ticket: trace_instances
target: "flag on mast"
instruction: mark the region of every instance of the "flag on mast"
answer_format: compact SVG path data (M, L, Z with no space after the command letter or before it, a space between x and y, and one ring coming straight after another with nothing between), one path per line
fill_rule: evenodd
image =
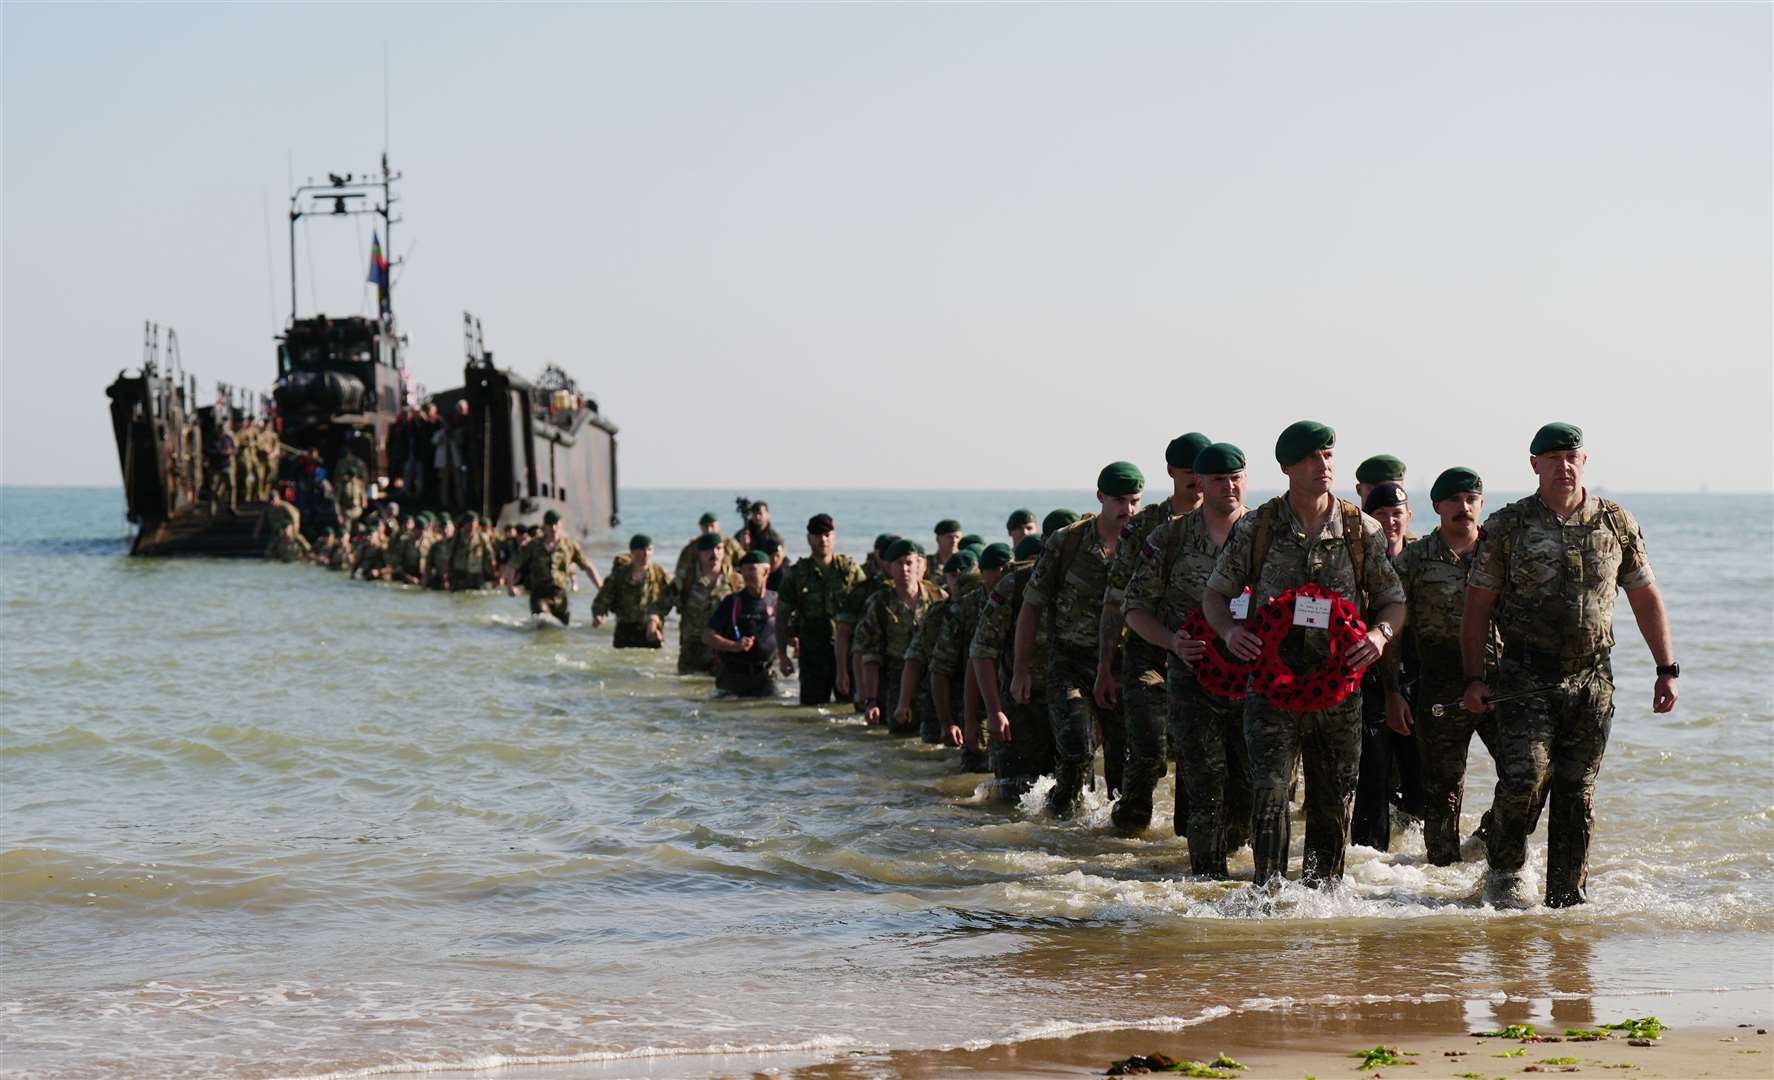
M379 310L384 320L390 316L389 296L389 265L382 248L378 231L373 231L368 282L377 285Z

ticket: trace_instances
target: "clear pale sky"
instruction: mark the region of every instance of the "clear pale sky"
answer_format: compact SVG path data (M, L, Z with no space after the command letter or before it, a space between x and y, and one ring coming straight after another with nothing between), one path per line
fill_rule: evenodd
M1526 444L1540 422L1567 419L1588 430L1592 481L1620 491L1774 488L1774 70L1770 5L858 6L6 6L3 19L3 347L0 481L31 484L117 484L103 387L138 358L144 318L177 327L187 368L209 381L269 384L275 332L288 316L287 179L372 168L383 143L383 43L393 80L390 157L405 174L397 302L418 379L438 389L461 382L461 311L477 312L500 363L532 374L551 361L571 371L618 423L627 485L1079 487L1108 459L1131 458L1161 480L1163 444L1191 428L1244 445L1262 487L1275 487L1274 435L1301 416L1337 426L1346 488L1360 456L1390 450L1410 462L1414 487L1452 463L1478 467L1496 489L1527 488ZM367 229L326 222L297 270L304 310L367 312Z

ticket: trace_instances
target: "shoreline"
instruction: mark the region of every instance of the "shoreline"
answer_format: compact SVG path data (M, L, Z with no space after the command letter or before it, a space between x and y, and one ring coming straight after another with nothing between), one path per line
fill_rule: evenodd
M1107 1075L1112 1062L1161 1053L1176 1061L1202 1063L1210 1075L1239 1080L1361 1078L1435 1080L1582 1074L1650 1080L1766 1078L1774 1069L1774 993L1758 989L1707 994L1483 1000L1444 998L1304 1004L1285 1002L1233 1011L1213 1007L1192 1018L1181 1015L1121 1026L1052 1022L1053 1034L939 1049L814 1049L808 1044L776 1051L731 1054L683 1052L567 1063L503 1063L495 1067L450 1069L451 1075L520 1080L615 1080L619 1078L790 1077L796 1080L888 1080L1080 1078ZM1567 1038L1565 1029L1597 1030L1601 1025L1655 1014L1659 1002L1667 1015L1685 1018L1651 1041L1614 1031L1602 1039ZM1394 1048L1397 1062L1364 1068L1360 1053L1378 1047ZM1531 1024L1535 1038L1479 1037L1477 1031L1498 1031L1510 1024ZM1188 1076L1188 1071L1127 1072L1127 1075ZM1211 1067L1223 1055L1243 1067Z

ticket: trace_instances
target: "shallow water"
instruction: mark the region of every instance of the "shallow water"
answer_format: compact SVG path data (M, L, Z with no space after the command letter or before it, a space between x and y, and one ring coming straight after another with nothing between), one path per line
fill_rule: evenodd
M352 582L318 569L247 563L130 560L116 491L0 490L0 808L0 880L6 961L0 968L0 1071L16 1076L301 1076L371 1069L781 1049L783 1063L853 1049L961 1046L1364 996L1451 1003L1665 996L1664 1019L1701 1013L1710 995L1774 990L1774 498L1631 496L1672 611L1684 676L1676 715L1650 714L1650 661L1627 615L1616 656L1620 709L1598 792L1590 906L1503 914L1474 902L1479 866L1428 867L1414 830L1385 854L1355 848L1346 888L1262 897L1243 887L1187 880L1185 846L1161 827L1135 840L1108 835L1105 805L1073 824L986 803L948 753L862 729L847 712L710 701L711 681L674 676L671 655L610 651L607 630L534 628L521 598L440 595ZM912 531L950 514L994 540L1009 508L1086 504L1086 493L769 493L780 523L831 509L851 550L890 526ZM625 492L627 528L680 538L701 510L731 505L709 492ZM1491 769L1476 748L1466 824L1487 806Z

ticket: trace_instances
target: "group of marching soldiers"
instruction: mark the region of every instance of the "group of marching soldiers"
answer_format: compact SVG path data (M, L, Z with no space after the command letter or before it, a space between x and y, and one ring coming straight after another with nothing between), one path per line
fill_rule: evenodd
M1016 510L997 544L939 521L930 552L912 539L880 535L861 566L836 551L835 521L823 513L807 522L808 555L787 566L766 511L751 513L739 542L722 538L711 513L657 596L687 595L680 671L702 670L712 649L731 694L774 695L770 658L808 706L847 700L873 725L957 747L963 771L992 771L1000 798L1018 800L1047 775L1046 810L1060 818L1078 815L1100 749L1114 829L1136 834L1151 826L1156 783L1177 763L1174 833L1187 839L1193 875L1227 879L1229 857L1248 842L1260 885L1287 875L1292 798L1303 778L1305 822L1302 880L1315 885L1340 880L1350 840L1386 849L1394 801L1421 818L1429 862L1440 866L1479 856L1489 864L1484 897L1496 906L1530 906L1524 875L1527 839L1550 804L1544 901L1555 908L1585 901L1595 782L1613 713L1613 603L1622 589L1657 666L1653 711L1673 710L1680 671L1640 527L1624 508L1587 492L1582 431L1562 422L1543 426L1528 446L1537 491L1484 517L1484 481L1469 467L1444 469L1430 489L1435 528L1415 537L1402 460L1378 454L1356 470L1356 503L1333 495L1335 430L1304 420L1282 431L1274 451L1288 491L1254 509L1245 506L1248 459L1239 447L1190 432L1167 445L1168 498L1141 506L1146 481L1137 466L1116 461L1097 475L1095 512ZM1499 781L1477 834L1462 843L1459 829L1468 752L1475 733L1494 759ZM1331 666L1348 673L1346 692L1304 701L1282 685ZM666 607L628 606L620 618L657 646ZM721 597L748 597L770 625L741 623ZM1196 677L1206 666L1241 672L1231 690ZM1336 597L1359 617L1331 625Z
M666 616L680 614L679 673L713 675L722 696L775 698L777 677L797 677L801 705L847 702L873 726L957 748L962 771L993 773L996 796L1014 803L1049 776L1044 808L1059 819L1079 814L1099 750L1114 829L1134 835L1151 827L1156 786L1176 761L1173 831L1187 840L1192 875L1227 879L1229 857L1249 843L1259 885L1287 876L1292 800L1303 779L1305 830L1301 880L1318 885L1340 880L1349 842L1388 848L1394 802L1421 820L1429 862L1440 866L1479 856L1489 863L1485 898L1498 906L1530 906L1524 875L1527 839L1550 803L1544 902L1556 907L1584 902L1594 786L1613 714L1612 629L1615 594L1622 589L1657 666L1653 711L1672 710L1680 671L1640 527L1627 511L1583 486L1587 457L1580 428L1556 422L1539 429L1528 448L1538 490L1484 518L1484 481L1469 467L1441 471L1430 490L1435 528L1415 537L1403 461L1384 454L1357 469L1354 503L1333 495L1335 430L1304 420L1282 431L1274 451L1288 490L1254 509L1245 506L1248 461L1240 447L1189 432L1165 447L1168 497L1142 505L1146 479L1135 465L1115 461L1097 475L1094 512L1015 510L993 544L946 518L935 526L932 549L895 534L878 535L861 565L838 551L834 518L818 513L807 522L807 555L790 564L766 503L741 502L742 527L725 537L710 512L668 572L642 534L602 577L551 512L531 536L517 526L497 536L471 513L455 518L360 516L351 539L327 537L311 557L356 576L452 589L527 588L532 611L566 622L581 568L595 585L594 626L613 616L616 648L663 648ZM1494 760L1499 780L1478 832L1463 843L1459 831L1469 744L1476 733ZM1304 700L1283 685L1331 668L1347 674L1336 695ZM284 524L272 552L302 544L298 527ZM1359 615L1336 626L1330 595Z

